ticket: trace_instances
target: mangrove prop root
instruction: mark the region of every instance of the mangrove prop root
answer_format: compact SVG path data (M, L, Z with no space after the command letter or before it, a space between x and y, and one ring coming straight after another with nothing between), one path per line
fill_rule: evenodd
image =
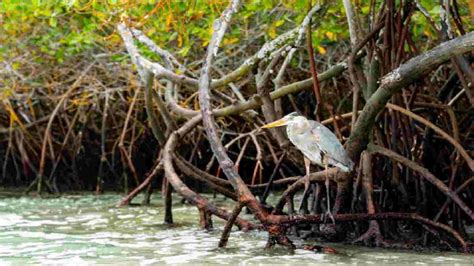
M148 186L150 185L153 178L163 172L163 165L164 164L160 163L155 167L154 167L151 173L147 175L143 182L125 197L117 204L117 207L120 207L125 206L130 204L134 197L135 197L141 192Z
M167 179L165 179L163 180L164 184L163 186L164 188L164 197L165 213L164 222L168 224L173 224L172 205L172 188L169 183Z
M242 203L238 202L231 214L231 216L227 222L226 223L221 236L218 246L221 248L225 247L227 245L228 239L229 238L232 227L234 224L236 219L240 213L244 205Z

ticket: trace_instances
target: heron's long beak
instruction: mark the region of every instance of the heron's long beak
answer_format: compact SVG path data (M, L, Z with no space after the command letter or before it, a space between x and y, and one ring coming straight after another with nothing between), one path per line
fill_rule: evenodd
M282 126L287 125L288 121L284 118L280 119L265 125L260 128L270 128Z

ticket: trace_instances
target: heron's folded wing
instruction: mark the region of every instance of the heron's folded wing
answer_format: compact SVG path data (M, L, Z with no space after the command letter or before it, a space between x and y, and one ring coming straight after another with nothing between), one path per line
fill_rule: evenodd
M295 146L309 159L314 163L315 163L322 166L321 153L318 143L319 140L316 135L315 135L310 132L305 132L305 133L298 135L289 135L290 139Z
M337 137L330 130L320 123L314 122L312 125L312 133L319 141L317 142L320 150L325 154L323 155L343 165L347 165L349 163L348 160L349 159L347 153Z

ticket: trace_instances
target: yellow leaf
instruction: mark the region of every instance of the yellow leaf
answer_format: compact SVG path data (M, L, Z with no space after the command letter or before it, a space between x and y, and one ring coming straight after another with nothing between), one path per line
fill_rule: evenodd
M18 117L16 113L11 106L9 102L6 103L8 104L4 104L5 108L8 112L10 116L10 127L14 127L13 126L15 123L19 125L24 131L25 129L25 128L23 124Z
M212 35L214 31L213 27L211 25L208 29L208 35L211 36L212 36Z
M332 32L326 32L325 34L328 38L329 40L334 41L337 39L336 36L337 35Z
M182 47L183 41L183 39L181 35L178 35L178 47Z
M169 32L170 26L172 22L173 16L174 15L170 12L167 17L166 19L165 26L165 31L168 32Z
M274 27L273 25L269 27L267 33L268 31L268 35L273 39L275 39L277 34L276 33L276 27Z
M21 64L19 62L15 62L11 64L11 65L14 70L18 70L20 68Z
M200 110L199 100L198 102L197 98L194 102L194 110Z
M327 52L325 48L321 46L318 46L317 48L319 53L324 55L325 53L326 55L326 51Z
M223 43L224 45L228 45L232 44L237 43L239 39L234 37L235 38L228 38L224 39Z
M275 22L275 26L278 27L284 24L286 22L283 20L279 20Z

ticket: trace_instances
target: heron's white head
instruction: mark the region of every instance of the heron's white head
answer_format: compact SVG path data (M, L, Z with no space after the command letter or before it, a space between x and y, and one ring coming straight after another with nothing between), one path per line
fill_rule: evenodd
M270 128L283 126L290 125L295 125L301 128L306 126L307 124L308 126L308 121L305 117L300 115L296 112L293 112L289 114L280 119L273 122L265 125L260 128Z

